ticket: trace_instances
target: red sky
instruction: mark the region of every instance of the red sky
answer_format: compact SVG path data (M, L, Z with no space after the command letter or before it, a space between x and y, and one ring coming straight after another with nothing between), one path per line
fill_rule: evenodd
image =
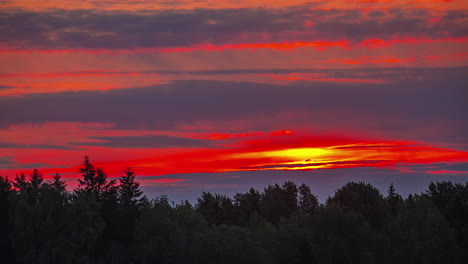
M190 190L212 189L233 191L301 175L300 179L317 185L330 180L328 174L335 171L337 175L353 174L347 180L368 179L369 174L385 172L397 175L402 184L426 181L435 177L466 181L468 177L468 115L466 83L468 74L468 4L462 0L408 0L234 1L77 1L59 0L43 1L14 0L1 2L0 79L0 173L12 176L38 167L48 178L57 171L63 174L71 188L75 185L78 167L85 154L112 177L118 177L125 166L133 166L147 191L178 193L181 198ZM374 180L387 184L386 177Z

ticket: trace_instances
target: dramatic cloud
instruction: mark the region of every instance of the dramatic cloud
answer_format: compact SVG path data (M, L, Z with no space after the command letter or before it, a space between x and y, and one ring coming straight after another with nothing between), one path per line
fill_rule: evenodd
M182 47L208 47L212 45L227 48L267 48L275 43L293 43L302 42L316 44L338 41L347 41L357 44L370 39L386 40L412 38L427 40L452 38L466 41L468 34L467 20L468 15L465 10L434 11L422 9L391 9L382 14L370 13L357 9L312 9L300 6L280 9L197 9L189 11L169 10L151 13L143 12L99 12L88 10L34 12L28 11L5 11L0 14L0 33L3 39L3 49L14 50L37 49L41 50L72 49L122 49L157 48L162 49ZM437 23L428 22L435 16L437 17ZM344 42L340 45L349 45Z
M466 135L467 128L465 122L467 115L465 100L467 93L465 88L466 78L466 68L453 68L449 69L377 69L362 71L354 70L334 71L333 78L350 78L358 74L367 79L388 79L389 83L354 84L325 83L321 82L304 83L300 82L289 84L287 88L281 85L233 82L195 81L176 81L172 83L152 87L91 92L71 92L17 96L0 97L0 111L3 124L37 123L44 122L85 122L114 123L123 128L132 129L147 127L162 129L173 129L184 124L193 124L200 121L238 120L253 117L275 116L284 113L317 113L308 125L315 126L344 122L342 118L349 118L361 126L377 129L396 129L405 131L409 129L441 125L441 122L452 129L457 128L460 135ZM258 129L282 129L270 125ZM220 127L221 131L231 128ZM282 70L277 70L275 74L280 74ZM372 122L365 125L361 122Z
M132 166L147 194L162 193L193 199L201 189L232 193L289 179L310 184L322 198L349 180L366 180L384 189L393 181L402 192L418 190L434 179L466 181L468 174L468 112L466 84L468 80L468 10L462 0L392 0L378 1L356 0L225 1L211 0L194 1L52 0L48 1L12 0L0 2L0 116L0 172L11 176L38 167L47 179L59 171L72 189L76 185L80 161L86 154L113 179L120 176L124 167Z
M79 145L96 146L124 148L161 148L180 147L184 147L188 148L193 147L208 147L211 145L209 141L198 139L186 138L174 137L163 135L156 136L152 135L147 135L143 136L133 136L111 137L90 137L90 139L98 140L98 142L83 142Z

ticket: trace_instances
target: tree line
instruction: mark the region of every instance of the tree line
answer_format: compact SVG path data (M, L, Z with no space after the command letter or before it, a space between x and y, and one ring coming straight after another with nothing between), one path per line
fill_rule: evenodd
M306 184L298 185L291 181L271 185L260 191L252 188L244 193L238 193L233 197L204 191L194 205L185 200L178 204L170 203L165 195L150 200L143 194L132 170L128 167L118 180L110 180L102 169L95 167L86 156L79 171L82 175L77 188L70 192L66 191L66 185L58 173L49 181L45 181L41 173L35 168L27 178L24 174L17 175L12 179L0 175L0 252L3 263L241 263L461 263L468 258L468 183L463 184L446 181L430 183L425 193L409 195L406 199L399 195L392 184L384 197L377 188L362 182L351 182L341 187L321 205Z

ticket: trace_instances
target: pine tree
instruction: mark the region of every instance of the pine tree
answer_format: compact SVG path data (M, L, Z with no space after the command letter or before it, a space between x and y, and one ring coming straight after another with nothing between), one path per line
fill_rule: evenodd
M53 181L51 185L51 187L55 189L57 191L61 193L65 191L66 190L66 186L65 181L62 181L60 176L57 171L54 177L53 176Z
M395 197L396 195L396 191L393 183L392 182L388 190L388 197Z
M17 174L14 179L13 183L13 187L17 190L21 192L27 191L26 190L28 186L28 183L24 174L25 173L21 173L20 175Z
M141 200L140 196L144 193L139 189L139 183L135 181L135 174L130 167L126 167L128 168L124 171L125 175L119 178L120 184L118 188L119 198L120 204L124 207L130 208L136 206Z
M34 168L32 173L30 176L29 180L29 184L27 188L28 199L30 203L35 204L39 202L41 195L41 185L44 179L42 175L38 170L38 169Z
M12 189L12 185L10 181L7 176L2 176L0 173L0 200L5 199L6 201L8 195L11 191Z
M6 263L15 263L14 253L11 247L11 238L10 234L11 230L11 224L9 223L11 211L10 208L10 195L12 191L12 185L10 181L7 176L0 175L0 237L0 256L2 256L2 261Z
M96 169L96 186L95 190L97 194L103 195L105 196L111 194L111 195L115 195L117 194L116 185L115 187L116 181L117 180L107 180L107 176L101 168Z
M39 188L43 181L44 180L42 174L37 170L39 169L34 168L33 172L30 177L30 182L33 189L39 189Z
M78 195L83 195L88 196L93 195L99 201L109 194L115 192L115 180L108 181L107 176L101 168L95 169L93 165L90 163L89 159L86 155L84 160L83 167L78 170L83 175L83 179L78 179L79 184L75 192Z
M92 193L96 184L95 185L96 179L96 170L92 164L90 162L88 156L85 156L85 160L83 164L83 167L78 170L82 174L83 178L84 179L78 179L79 184L78 187L75 191L79 193Z
M403 199L401 197L397 192L392 182L388 190L388 195L386 199L387 200L391 215L396 216L398 213L398 206L401 200Z

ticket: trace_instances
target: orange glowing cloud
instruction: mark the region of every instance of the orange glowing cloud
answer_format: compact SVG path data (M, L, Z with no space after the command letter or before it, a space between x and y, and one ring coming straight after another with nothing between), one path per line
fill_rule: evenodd
M49 178L58 170L70 183L79 177L78 168L83 155L88 155L112 177L118 177L126 166L134 167L143 185L186 184L185 179L155 176L184 173L212 173L248 171L331 169L369 167L411 171L411 166L468 162L466 149L431 143L445 137L444 130L463 130L459 124L465 106L459 103L463 89L458 87L468 60L466 49L468 38L463 35L463 13L468 7L465 0L253 0L227 1L157 0L105 1L85 0L81 1L53 0L47 1L14 0L2 2L3 12L10 15L34 12L45 20L37 24L37 36L23 34L21 23L12 22L5 30L10 36L0 47L0 94L6 114L0 121L0 163L3 174L11 175L37 167ZM190 13L201 25L192 25L192 19L180 24L181 30L161 28L156 31L148 21L165 12L172 13L178 18ZM266 21L265 25L247 30L237 19L238 12L244 13ZM73 23L75 12L61 16L63 10L87 10L75 28L59 25ZM436 167L423 171L432 174L465 174L462 170ZM219 14L208 8L236 14L232 20L211 20L211 14ZM117 30L112 22L126 16L134 17L124 23L137 30ZM61 104L62 110L35 98L49 98ZM25 107L14 100L36 93ZM407 30L403 21L414 21L418 25ZM430 119L432 130L420 125ZM97 22L89 24L87 16L95 16ZM80 34L86 35L87 40L75 42ZM423 90L435 80L439 86ZM456 80L455 89L444 89L452 84L451 80ZM98 102L93 108L86 96ZM191 10L207 13L200 21L199 14ZM393 121L408 113L400 123ZM48 110L41 114L36 105ZM337 30L322 30L329 27Z
M324 51L325 48L336 47L348 48L349 42L345 40L340 41L318 41L306 42L302 41L292 42L270 43L247 43L233 44L215 45L207 43L205 44L197 44L192 46L184 47L156 48L145 48L123 49L62 49L54 50L28 49L26 50L22 49L18 50L12 49L0 49L0 52L15 53L29 53L33 52L48 53L74 53L83 52L95 54L108 54L108 53L117 55L126 53L159 52L166 53L181 52L204 51L218 51L244 49L271 49L281 51L298 49L299 48L314 48L320 51Z
M52 50L36 49L11 49L6 47L0 49L0 53L47 53L51 54L56 53L80 53L101 54L120 55L130 53L149 53L153 52L162 53L181 53L199 51L216 52L220 52L228 50L247 50L270 49L278 51L290 51L305 48L313 48L319 51L325 51L329 48L337 47L348 50L352 48L361 47L369 49L378 49L393 46L399 44L413 44L413 45L425 43L443 43L447 42L464 43L468 42L468 37L460 37L456 38L443 38L439 39L417 38L397 38L388 40L372 38L364 40L356 44L352 44L349 40L331 41L303 41L260 43L245 43L233 44L215 45L207 43L183 47L155 48L110 49L56 49ZM98 75L103 73L94 72L89 72L88 75ZM122 76L126 73L120 73Z
M131 166L137 169L140 176L150 176L183 173L244 171L271 170L302 170L369 167L395 169L413 164L449 163L458 162L468 162L468 152L431 146L416 142L381 140L367 140L356 138L318 135L314 136L289 130L284 130L252 135L256 139L236 141L226 144L222 144L223 148L201 148L190 150L179 148L168 149L140 148L111 148L101 147L85 146L71 150L17 149L2 149L10 156L14 156L15 164L45 163L52 162L55 166L40 168L47 174L52 174L56 171L67 174L71 178L78 177L77 170L79 166L77 159L84 155L92 154L95 158L98 166L102 167L111 176L117 176L125 166ZM18 169L11 168L4 171L8 174L17 173ZM170 183L171 181L160 179L160 183Z
M344 64L349 64L353 65L360 64L406 64L414 62L416 59L416 57L402 58L392 58L388 56L384 55L385 56L375 57L364 56L357 58L353 58L333 59L329 61L334 62L336 62Z
M463 43L468 42L468 37L462 37L458 38L454 38L434 39L425 39L413 38L393 39L389 40L375 39L369 39L362 41L359 45L370 49L374 49L379 48L391 46L397 44L403 43L412 44L428 43L435 42L459 42Z
M0 78L12 78L17 77L38 78L42 78L65 77L74 77L95 76L100 76L98 77L107 76L130 76L153 75L158 75L154 72L134 72L112 71L106 71L98 70L96 71L91 71L69 72L45 73L20 73L0 74Z

